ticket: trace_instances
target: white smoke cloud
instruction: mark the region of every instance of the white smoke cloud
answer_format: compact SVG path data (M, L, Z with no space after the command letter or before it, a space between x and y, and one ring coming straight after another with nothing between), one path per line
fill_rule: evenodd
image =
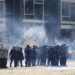
M0 24L0 32L4 32L6 28L5 24Z

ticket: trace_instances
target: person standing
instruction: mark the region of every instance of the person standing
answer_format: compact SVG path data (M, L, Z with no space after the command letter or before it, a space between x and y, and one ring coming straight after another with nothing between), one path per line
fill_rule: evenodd
M36 57L37 55L36 50L36 46L33 46L33 48L31 54L31 62L32 66L36 66Z
M52 64L52 54L53 56L52 51L53 50L52 47L50 47L47 53L48 63L47 64L48 66Z
M44 46L40 49L42 49L41 52L41 60L40 64L46 66L46 62L47 56L47 48L48 47Z
M14 68L15 66L15 61L16 55L16 51L15 47L13 47L10 52L9 54L10 60L10 67L11 67L13 60L14 62Z
M18 50L18 64L20 62L21 67L23 67L22 60L23 62L24 57L22 51L22 47L19 47Z
M62 45L60 51L61 49L60 54L60 66L66 66L67 62L68 52L67 46L64 44Z
M26 67L30 67L31 65L31 47L28 45L27 45L24 52L25 54L25 59L26 59L25 63Z

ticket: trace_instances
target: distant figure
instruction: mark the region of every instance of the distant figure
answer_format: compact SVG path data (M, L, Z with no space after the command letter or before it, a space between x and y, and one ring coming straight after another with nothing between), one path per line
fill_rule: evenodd
M52 64L50 65L55 66L59 66L59 47L61 46L57 45L53 47L52 52Z
M55 51L54 47L51 47L50 51L51 49L51 56L50 54L51 58L51 66L55 66Z
M16 51L15 47L13 47L10 52L9 54L10 58L10 67L11 67L13 60L14 62L14 68L16 65L16 61L15 63L16 59Z
M31 48L28 44L27 47L26 46L24 53L25 51L25 56L26 62L25 60L26 67L30 67L31 65Z
M18 49L18 64L20 62L21 67L23 67L22 60L23 62L24 57L22 52L22 48L20 46Z
M36 57L37 61L37 65L40 66L41 64L41 53L42 55L41 47L40 47L36 49L37 54Z
M47 50L46 46L43 46L41 49L41 59L40 63L41 65L45 65L46 67L46 62L47 54Z
M15 60L14 64L15 62L15 67L19 66L18 65L18 59L19 61L18 55L18 51L19 47L17 45L15 48Z
M33 48L31 54L31 62L32 66L35 66L36 64L36 57L37 55L36 50L36 46L33 46Z
M61 44L60 55L60 66L66 66L67 59L68 51L67 47L64 43L62 46Z
M0 68L7 68L7 63L8 51L6 48L4 48L3 44L1 44L2 46L0 48Z
M60 46L58 44L55 48L55 66L59 66L59 54Z
M53 56L52 52L53 48L51 47L50 47L47 53L48 63L47 62L48 67L50 65L52 65L52 54Z

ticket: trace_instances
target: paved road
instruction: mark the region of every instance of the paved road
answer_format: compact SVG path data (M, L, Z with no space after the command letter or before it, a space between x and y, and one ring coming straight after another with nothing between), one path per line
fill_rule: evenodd
M19 68L15 68L1 69L0 71L0 75L75 75L75 67L34 67L28 68L22 67L24 68L17 67Z

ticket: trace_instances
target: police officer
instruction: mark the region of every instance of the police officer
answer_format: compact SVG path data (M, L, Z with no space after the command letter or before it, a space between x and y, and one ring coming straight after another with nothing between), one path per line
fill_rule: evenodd
M18 50L18 64L20 61L21 67L23 67L22 61L24 58L22 51L22 47L19 47Z
M36 57L37 61L37 65L39 65L40 67L41 63L40 60L41 62L41 53L42 55L41 47L38 47L36 50L37 56Z
M58 44L55 48L55 66L59 66L59 52L60 46Z
M47 48L48 47L44 46L40 49L42 49L41 54L41 60L40 64L43 65L47 66L46 65L46 61L47 57Z
M68 51L67 47L64 43L62 46L61 44L61 48L60 51L61 49L60 54L60 66L66 66L67 59Z
M52 55L51 53L51 66L55 66L56 60L55 62L56 58L56 52L55 54L56 50L55 52L55 47L54 45L51 49L52 53L51 51Z
M36 46L33 46L33 48L31 54L31 62L32 66L36 66L36 57L37 55L36 50Z
M31 65L31 47L28 45L27 45L24 52L25 52L25 56L26 62L25 60L26 67L30 67Z
M50 66L48 65L52 65L52 46L51 46L48 51L47 54L48 61L47 65Z
M11 67L13 60L14 62L14 67L16 65L15 62L16 58L15 60L16 56L16 49L17 48L13 47L10 52L9 54L10 60L10 67Z
M19 48L17 45L15 48L15 60L14 64L15 62L15 67L19 66L18 65L19 59L19 50L18 52Z

